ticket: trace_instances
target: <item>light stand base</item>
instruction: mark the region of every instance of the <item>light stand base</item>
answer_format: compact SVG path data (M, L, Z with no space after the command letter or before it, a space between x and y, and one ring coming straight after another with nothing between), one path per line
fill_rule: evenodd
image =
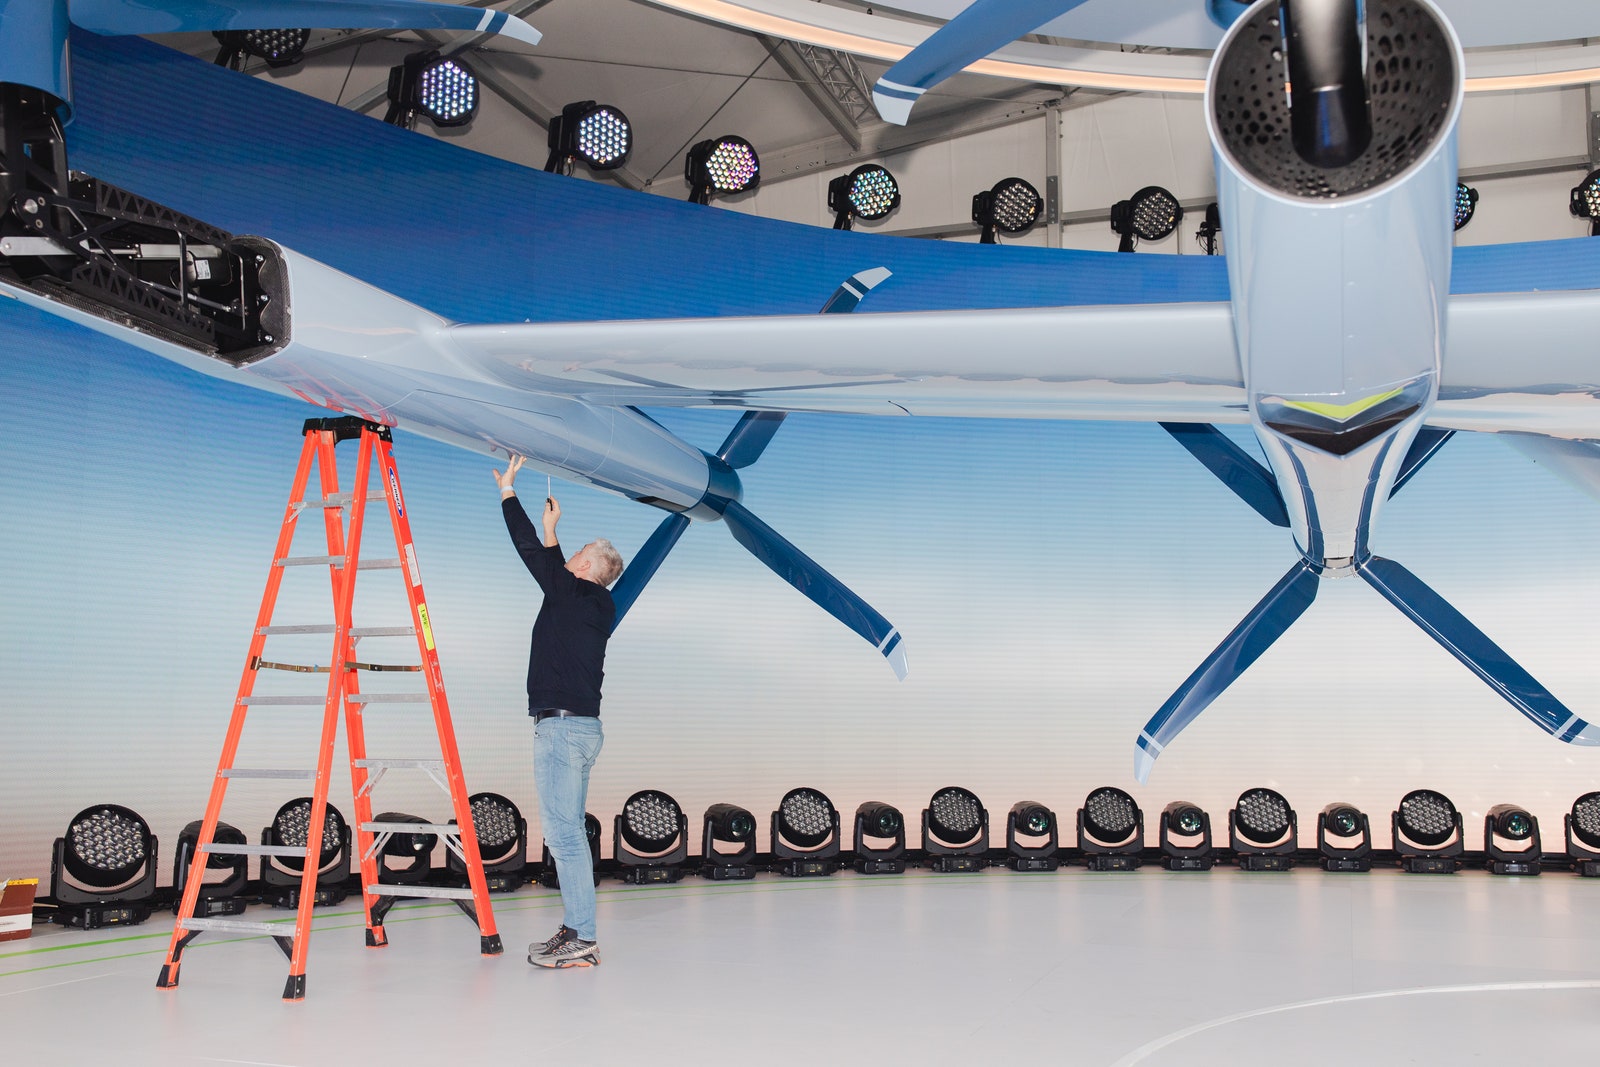
M1371 868L1371 860L1367 858L1332 857L1328 856L1321 860L1322 869L1329 872L1369 872Z
M930 858L930 868L936 872L943 873L960 873L982 871L988 864L987 858L979 856L962 855L960 856L942 855Z
M701 876L713 880L742 880L754 878L756 871L755 866L746 864L723 865L719 864L708 864L701 867L700 872Z
M1285 855L1261 854L1246 854L1238 857L1238 864L1241 870L1248 871L1288 871L1292 866L1292 857Z
M853 865L856 871L865 875L894 874L903 874L907 868L904 859L895 858L893 859L857 859Z
M1135 871L1142 865L1139 857L1131 855L1103 854L1088 855L1085 859L1086 869L1093 871Z
M1581 860L1576 862L1576 869L1578 874L1583 877L1600 877L1600 860Z
M1215 862L1214 857L1206 856L1169 856L1162 858L1162 866L1169 871L1208 871L1212 869Z
M1457 862L1453 857L1419 856L1408 856L1402 858L1401 865L1403 870L1409 873L1426 874L1456 874Z
M1006 865L1013 870L1021 872L1046 872L1059 870L1060 862L1056 857L1028 857L1014 856L1007 859Z
M831 876L835 865L832 860L816 859L808 860L804 859L795 859L786 862L777 868L778 873L790 877L808 877Z
M148 904L114 903L72 905L62 904L54 911L53 920L60 925L85 929L94 929L115 925L136 925L145 922L151 915L152 909Z
M1539 875L1541 870L1539 860L1494 860L1490 862L1489 868L1492 873L1498 875Z
M628 884L676 883L683 877L684 871L680 866L636 866L625 867L619 875L620 880Z

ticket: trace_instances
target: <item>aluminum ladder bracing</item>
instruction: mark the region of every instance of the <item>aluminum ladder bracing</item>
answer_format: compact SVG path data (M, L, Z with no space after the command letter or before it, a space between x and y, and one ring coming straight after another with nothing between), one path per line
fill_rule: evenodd
M204 930L271 936L290 960L284 1000L304 999L306 965L339 717L343 714L349 755L367 946L387 945L384 918L397 897L451 898L478 927L480 952L496 955L503 950L495 925L467 792L388 428L348 417L307 420L303 429L304 442L204 818L178 908L172 938L156 985L176 987L183 950ZM266 923L195 916L207 860L214 855L255 855L301 862L302 871L292 935L286 922ZM214 840L229 781L252 778L314 781L305 845L231 844ZM315 770L244 768L234 766L250 707L320 704L324 710ZM378 853L394 833L435 833L466 862L468 887L380 884ZM382 702L431 704L441 759L367 757L364 716L369 705ZM373 822L372 789L388 770L421 770L451 796L454 824ZM333 623L274 626L273 616L286 569L298 566L327 566L332 583ZM357 573L377 569L399 570L412 613L409 627L352 627L352 616ZM362 560L360 550L372 465L375 459L399 557L385 560ZM331 632L332 650L326 667L273 662L263 656L269 636ZM415 636L421 664L398 666L358 662L354 649L361 636ZM258 673L270 669L329 675L322 696L256 696ZM361 693L359 675L374 670L416 672L425 682L424 692ZM311 556L290 555L299 518L312 509L323 512L326 554ZM334 446L349 439L360 442L352 490L340 492ZM314 466L320 479L320 498L304 499Z

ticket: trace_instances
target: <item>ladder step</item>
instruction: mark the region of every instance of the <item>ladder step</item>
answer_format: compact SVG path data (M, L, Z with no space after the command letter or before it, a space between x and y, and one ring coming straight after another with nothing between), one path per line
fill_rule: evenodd
M364 758L353 761L356 766L366 768L443 770L445 766L443 759L397 758Z
M473 899L473 890L469 887L443 887L419 885L399 885L376 884L365 887L365 891L370 894L379 896L422 897L453 899Z
M331 624L291 624L289 625L271 625L258 628L257 633L265 636L288 634L332 634L335 627Z
M358 565L358 570L381 569L399 569L402 565L402 561L396 557L391 558L361 559Z
M219 772L223 778L257 779L315 780L316 769L229 768Z
M214 842L203 847L201 851L221 855L245 855L289 857L305 858L306 850L304 846L278 845L221 844Z
M359 829L373 833L399 833L453 835L458 833L459 827L453 824L411 823L401 822L374 822L362 822ZM303 854L305 850L301 847L296 854Z
M321 706L326 703L325 695L320 696L298 695L276 696L267 696L253 695L242 698L241 702L247 705L286 705Z
M285 625L271 625L258 628L257 633L266 636L292 634L331 634L334 630L333 624L287 624ZM352 627L349 631L352 637L407 636L415 636L415 627L409 626L378 626Z
M343 556L320 555L318 556L300 556L282 557L275 560L274 565L279 567L312 566L316 565L342 567L344 560ZM358 562L358 570L397 569L401 566L401 560L397 558L378 558L374 559L363 559Z
M357 704L380 703L390 702L397 703L429 703L431 698L427 692L413 693L371 693L349 694L345 697L351 702ZM316 703L322 703L322 698L318 698Z
M296 925L291 921L279 922L255 922L240 920L190 917L180 920L180 924L185 930L199 931L204 930L255 934L278 937L293 937Z

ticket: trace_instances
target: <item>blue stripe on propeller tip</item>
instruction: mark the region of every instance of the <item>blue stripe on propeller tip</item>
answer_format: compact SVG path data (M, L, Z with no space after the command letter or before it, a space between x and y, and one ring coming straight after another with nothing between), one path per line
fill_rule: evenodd
M1294 564L1149 720L1136 742L1135 775L1139 782L1145 783L1156 758L1173 739L1256 661L1309 607L1316 597L1320 578L1303 558Z
M1540 729L1562 741L1586 746L1600 744L1600 729L1577 716L1504 651L1440 595L1397 562L1373 555L1357 568L1362 578Z

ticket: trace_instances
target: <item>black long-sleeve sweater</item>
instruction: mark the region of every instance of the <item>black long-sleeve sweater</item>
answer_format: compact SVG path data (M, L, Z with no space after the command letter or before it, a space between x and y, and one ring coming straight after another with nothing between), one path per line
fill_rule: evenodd
M559 545L545 548L542 537L514 495L502 500L503 515L514 546L543 592L543 601L532 630L527 686L530 713L549 708L563 708L578 714L599 715L605 650L615 617L615 606L610 591L598 583L580 578L565 569L565 558Z

